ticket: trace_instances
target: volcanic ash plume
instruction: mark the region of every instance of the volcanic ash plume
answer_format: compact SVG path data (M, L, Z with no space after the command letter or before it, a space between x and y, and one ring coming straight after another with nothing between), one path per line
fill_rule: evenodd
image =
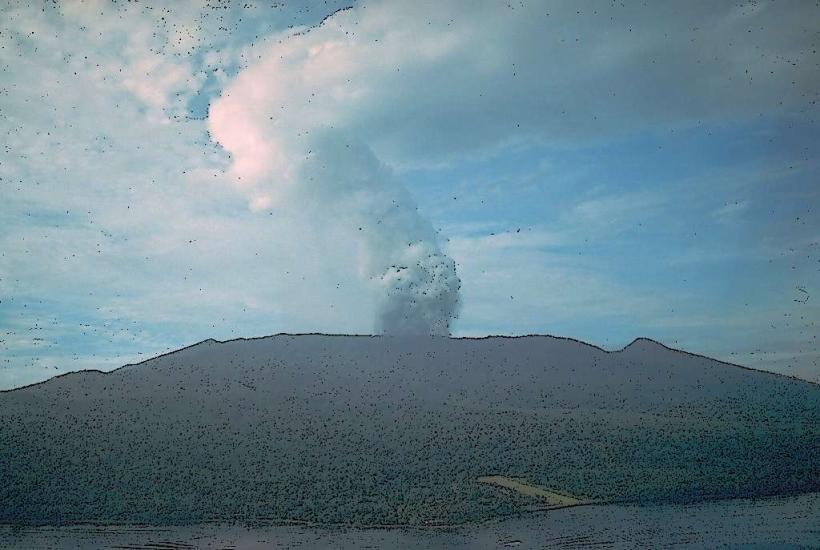
M385 296L378 315L377 323L383 333L390 334L416 334L449 335L450 323L457 315L459 282L453 260L427 243L420 243L410 246L404 260L398 265L392 265L381 276L380 280L385 290Z
M360 253L359 270L361 275L380 287L382 292L375 322L377 331L388 335L449 335L451 324L458 314L460 281L457 276L454 261L441 251L433 225L420 215L410 195L388 168L378 160L366 145L341 133L326 132L312 140L308 157L299 170L289 204L299 204L311 218L327 220L327 233L350 234L356 239Z
M396 64L386 58L378 63L362 46L358 33L359 19L367 14L341 11L315 28L272 38L262 45L253 59L209 106L208 125L211 137L232 156L227 175L238 191L246 195L253 211L275 209L290 216L305 217L323 238L356 243L358 275L381 291L375 325L377 331L388 334L414 334L447 335L458 310L460 284L453 261L440 248L434 227L418 213L415 203L387 166L378 160L368 145L380 141L372 132L376 103L370 101L377 92L392 89L391 80L371 79L373 75L394 78ZM378 43L385 31L379 27L366 43Z

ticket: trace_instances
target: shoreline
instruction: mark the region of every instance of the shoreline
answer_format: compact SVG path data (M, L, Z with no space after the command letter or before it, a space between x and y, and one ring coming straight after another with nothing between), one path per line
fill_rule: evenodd
M587 501L555 507L545 507L521 510L516 513L456 524L365 524L347 523L322 523L299 520L287 520L268 518L250 519L236 519L218 518L204 521L179 523L103 522L88 521L56 524L20 523L0 522L0 529L21 530L69 530L73 529L124 530L142 531L205 527L238 527L250 529L259 528L277 528L300 527L325 531L353 530L358 531L450 531L468 528L479 528L502 522L531 516L544 515L565 510L577 508L616 507L627 508L643 508L652 509L708 506L713 504L773 501L814 496L820 497L820 491L800 492L761 496L717 498L682 502L659 501L655 502L623 501L614 500L606 501Z

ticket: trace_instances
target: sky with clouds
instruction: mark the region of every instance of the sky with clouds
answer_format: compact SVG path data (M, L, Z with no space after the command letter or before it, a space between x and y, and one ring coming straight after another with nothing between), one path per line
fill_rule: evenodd
M373 333L384 302L383 270L411 257L402 247L455 264L461 295L445 309L459 315L448 327L455 336L544 333L573 337L615 350L639 336L725 360L820 382L820 170L818 110L820 91L820 5L809 2L398 2L59 2L40 5L4 0L0 11L0 313L0 388L15 387L83 368L110 369L208 338L226 339L289 332ZM455 280L445 268L440 281Z

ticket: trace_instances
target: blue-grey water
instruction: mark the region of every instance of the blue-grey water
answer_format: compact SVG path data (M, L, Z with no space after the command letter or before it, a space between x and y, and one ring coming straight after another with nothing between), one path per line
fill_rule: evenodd
M0 526L0 548L45 549L91 548L166 549L200 548L209 549L260 549L265 548L320 549L367 548L399 549L422 548L636 548L701 548L705 547L820 548L820 493L799 496L713 502L690 505L659 505L655 506L613 505L586 506L536 513L479 524L449 528L409 529L366 529L263 525L204 525L177 527L107 526L42 527L32 528Z

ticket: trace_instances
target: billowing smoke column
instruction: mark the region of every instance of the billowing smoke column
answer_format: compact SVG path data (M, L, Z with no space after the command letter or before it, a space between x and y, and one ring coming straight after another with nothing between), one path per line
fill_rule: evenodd
M376 331L387 335L449 335L451 325L458 313L460 284L454 261L441 251L436 232L430 222L421 216L412 197L388 167L378 160L367 145L344 132L314 127L283 147L280 141L260 136L260 127L242 120L242 112L230 102L215 103L211 126L215 137L235 155L233 167L237 183L249 195L251 207L257 209L272 206L309 220L330 238L350 238L356 242L359 253L357 260L360 276L381 290L375 325ZM280 154L268 156L273 150Z
M449 335L451 323L458 313L460 283L453 260L443 253L437 242L437 235L430 222L420 215L414 201L389 168L380 162L366 145L339 132L322 131L319 136L310 140L311 149L307 159L298 170L291 200L305 208L305 213L314 217L335 220L336 229L343 233L354 234L360 246L360 271L363 276L381 287L382 295L376 318L376 329L384 334L399 335Z
M210 106L208 121L211 137L232 155L228 175L234 185L248 197L252 210L278 209L313 220L322 233L333 239L352 239L358 246L358 276L379 289L380 297L375 322L376 331L388 334L447 335L458 312L460 284L453 261L440 248L435 230L419 213L409 193L361 137L373 139L367 128L373 126L370 98L376 89L396 89L393 84L366 76L396 74L396 65L386 58L369 54L354 29L363 13L347 10L325 20L319 27L273 38L254 55L254 62L245 67ZM379 43L378 35L365 43Z
M385 299L379 311L378 324L382 332L388 334L416 334L449 335L451 322L457 315L459 282L453 260L439 251L432 249L425 243L418 243L412 246L401 265L392 265L381 277L381 281L385 287Z

